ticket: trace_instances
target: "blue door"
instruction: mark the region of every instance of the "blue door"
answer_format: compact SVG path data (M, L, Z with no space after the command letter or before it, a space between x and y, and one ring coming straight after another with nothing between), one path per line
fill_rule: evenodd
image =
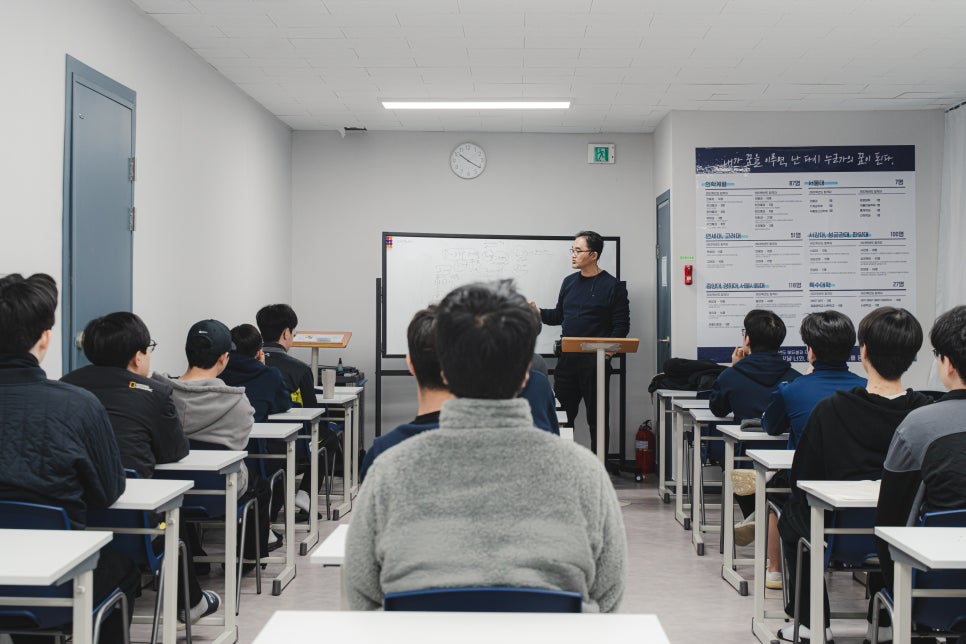
M670 191L667 191L657 198L657 247L656 251L657 267L656 273L658 282L656 291L657 295L656 306L657 316L656 363L656 372L662 372L665 361L671 357L671 276L670 253Z
M62 288L64 339L64 373L87 364L77 338L91 319L114 311L131 310L133 285L132 280L134 213L133 204L135 101L134 92L73 59L67 58L67 115L65 141L64 248L64 272Z

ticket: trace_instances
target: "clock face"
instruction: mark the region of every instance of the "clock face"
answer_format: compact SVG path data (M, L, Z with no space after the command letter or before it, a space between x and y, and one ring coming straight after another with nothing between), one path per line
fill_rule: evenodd
M455 148L451 155L451 168L456 175L464 179L473 179L480 175L484 170L486 163L485 153L481 147L473 143L466 142L461 144Z

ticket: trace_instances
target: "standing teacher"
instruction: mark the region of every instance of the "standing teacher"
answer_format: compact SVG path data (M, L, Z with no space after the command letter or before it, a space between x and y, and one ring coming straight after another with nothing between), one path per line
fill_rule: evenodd
M604 240L597 232L583 231L576 234L571 250L571 267L580 271L567 276L562 282L556 307L552 309L539 309L534 302L530 302L540 315L543 323L549 325L562 325L562 337L627 337L629 330L629 302L626 288L617 278L597 265L604 248ZM591 450L596 453L596 356L592 353L561 353L557 342L555 349L558 359L554 372L554 393L566 412L568 421L572 426L583 398L590 432ZM605 456L609 440L608 415L610 362L608 358L605 381Z

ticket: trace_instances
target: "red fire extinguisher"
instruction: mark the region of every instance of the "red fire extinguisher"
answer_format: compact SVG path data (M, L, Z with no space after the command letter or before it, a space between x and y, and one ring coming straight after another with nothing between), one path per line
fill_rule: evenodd
M655 458L655 436L651 429L651 424L649 420L641 424L636 434L635 441L636 465L642 474L650 474L654 472Z

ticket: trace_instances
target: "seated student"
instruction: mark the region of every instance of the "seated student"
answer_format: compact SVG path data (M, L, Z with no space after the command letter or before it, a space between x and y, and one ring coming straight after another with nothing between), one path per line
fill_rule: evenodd
M0 499L58 506L65 508L73 528L84 528L88 509L107 509L125 490L125 476L107 412L92 394L72 385L48 379L41 366L50 345L57 301L57 287L50 275L38 274L25 278L18 273L0 277ZM129 612L133 612L134 599L141 580L136 566L127 556L103 549L93 573L93 596L95 606L118 587L127 595ZM104 624L104 641L118 642L125 636L121 611L114 611ZM14 636L14 641L37 641L31 636Z
M709 401L709 410L718 417L725 417L730 413L734 413L734 422L738 423L747 418L760 418L770 398L772 392L780 382L792 382L801 375L778 352L786 335L786 327L781 318L772 311L755 309L748 312L744 319L743 344L735 348L732 357L731 367L721 372L713 384Z
M948 392L937 402L909 414L895 432L885 460L877 507L876 526L905 526L910 515L917 517L923 512L966 508L966 374L966 306L957 306L937 317L930 333L930 340L937 358L939 375ZM893 590L893 563L887 544L877 539L877 548L886 588ZM920 486L925 487L921 506L913 506ZM883 633L880 625L880 641L891 638L891 633Z
M560 432L559 423L557 419L554 392L547 375L548 371L545 360L538 354L534 353L529 371L529 376L523 389L518 396L527 400L530 405L533 418L534 426L559 436Z
M107 410L124 467L135 470L143 478L153 477L155 465L179 460L189 453L189 445L172 399L172 387L165 382L149 378L151 353L156 345L143 321L135 313L117 312L90 321L83 332L83 351L91 364L63 376L61 380L87 390L94 394ZM217 610L221 600L214 591L201 589L193 566L188 566L188 591L193 623ZM182 532L191 558L190 544L196 540L192 535ZM178 608L183 611L184 597L178 592ZM182 531L188 527L182 523Z
M315 392L313 375L309 366L300 360L288 354L294 341L294 336L298 322L298 316L288 304L275 304L263 307L256 313L256 324L264 339L265 365L279 369L281 373L293 404L305 408L317 408L322 406L317 400ZM320 446L325 448L330 463L334 467L337 462L336 456L340 443L338 435L328 427L326 423L321 423L319 429L319 438ZM294 503L300 509L308 513L310 506L310 498L309 494L311 481L309 476L303 476Z
M406 356L407 367L416 379L417 387L417 415L411 423L401 425L382 436L375 438L372 445L366 453L359 473L361 485L376 458L388 450L406 440L427 430L439 427L439 414L443 403L453 397L442 380L435 345L436 306L432 305L415 314L407 329L408 352Z
M230 333L236 349L230 352L227 366L219 376L228 386L243 387L248 398L255 411L254 422L263 422L272 414L285 412L292 407L291 396L278 369L266 366L262 337L257 328L250 324L243 324L233 328Z
M883 307L870 312L859 324L858 340L862 365L868 375L867 386L837 391L817 403L808 418L795 453L791 471L792 495L785 504L779 523L779 531L784 544L785 563L790 583L786 613L793 617L797 544L801 537L810 538L810 509L803 493L794 491L799 480L875 480L880 478L887 451L896 429L912 410L929 404L930 398L902 386L901 377L912 363L922 345L923 330L913 315L904 309ZM805 553L802 562L800 612L802 625L809 627L809 582L808 567L809 553ZM882 583L877 575L869 575L869 592L874 594ZM788 625L779 632L779 639L792 641L793 625ZM826 620L828 615L828 599L826 593ZM809 637L806 631L799 631L802 637Z
M849 371L847 363L856 339L854 327L850 319L840 312L830 310L807 314L801 322L800 334L806 346L811 369L805 376L779 386L773 393L762 417L762 426L771 436L789 432L788 449L795 449L809 415L817 402L839 390L865 386L867 380Z
M387 592L454 586L519 586L580 592L585 612L616 612L622 597L626 578L626 543L621 511L610 478L593 453L574 443L534 429L528 403L516 397L525 380L540 324L536 315L508 281L459 287L444 298L438 307L436 345L444 382L456 397L443 403L438 429L417 435L380 456L372 466L356 500L346 542L345 591L351 609L379 610Z

